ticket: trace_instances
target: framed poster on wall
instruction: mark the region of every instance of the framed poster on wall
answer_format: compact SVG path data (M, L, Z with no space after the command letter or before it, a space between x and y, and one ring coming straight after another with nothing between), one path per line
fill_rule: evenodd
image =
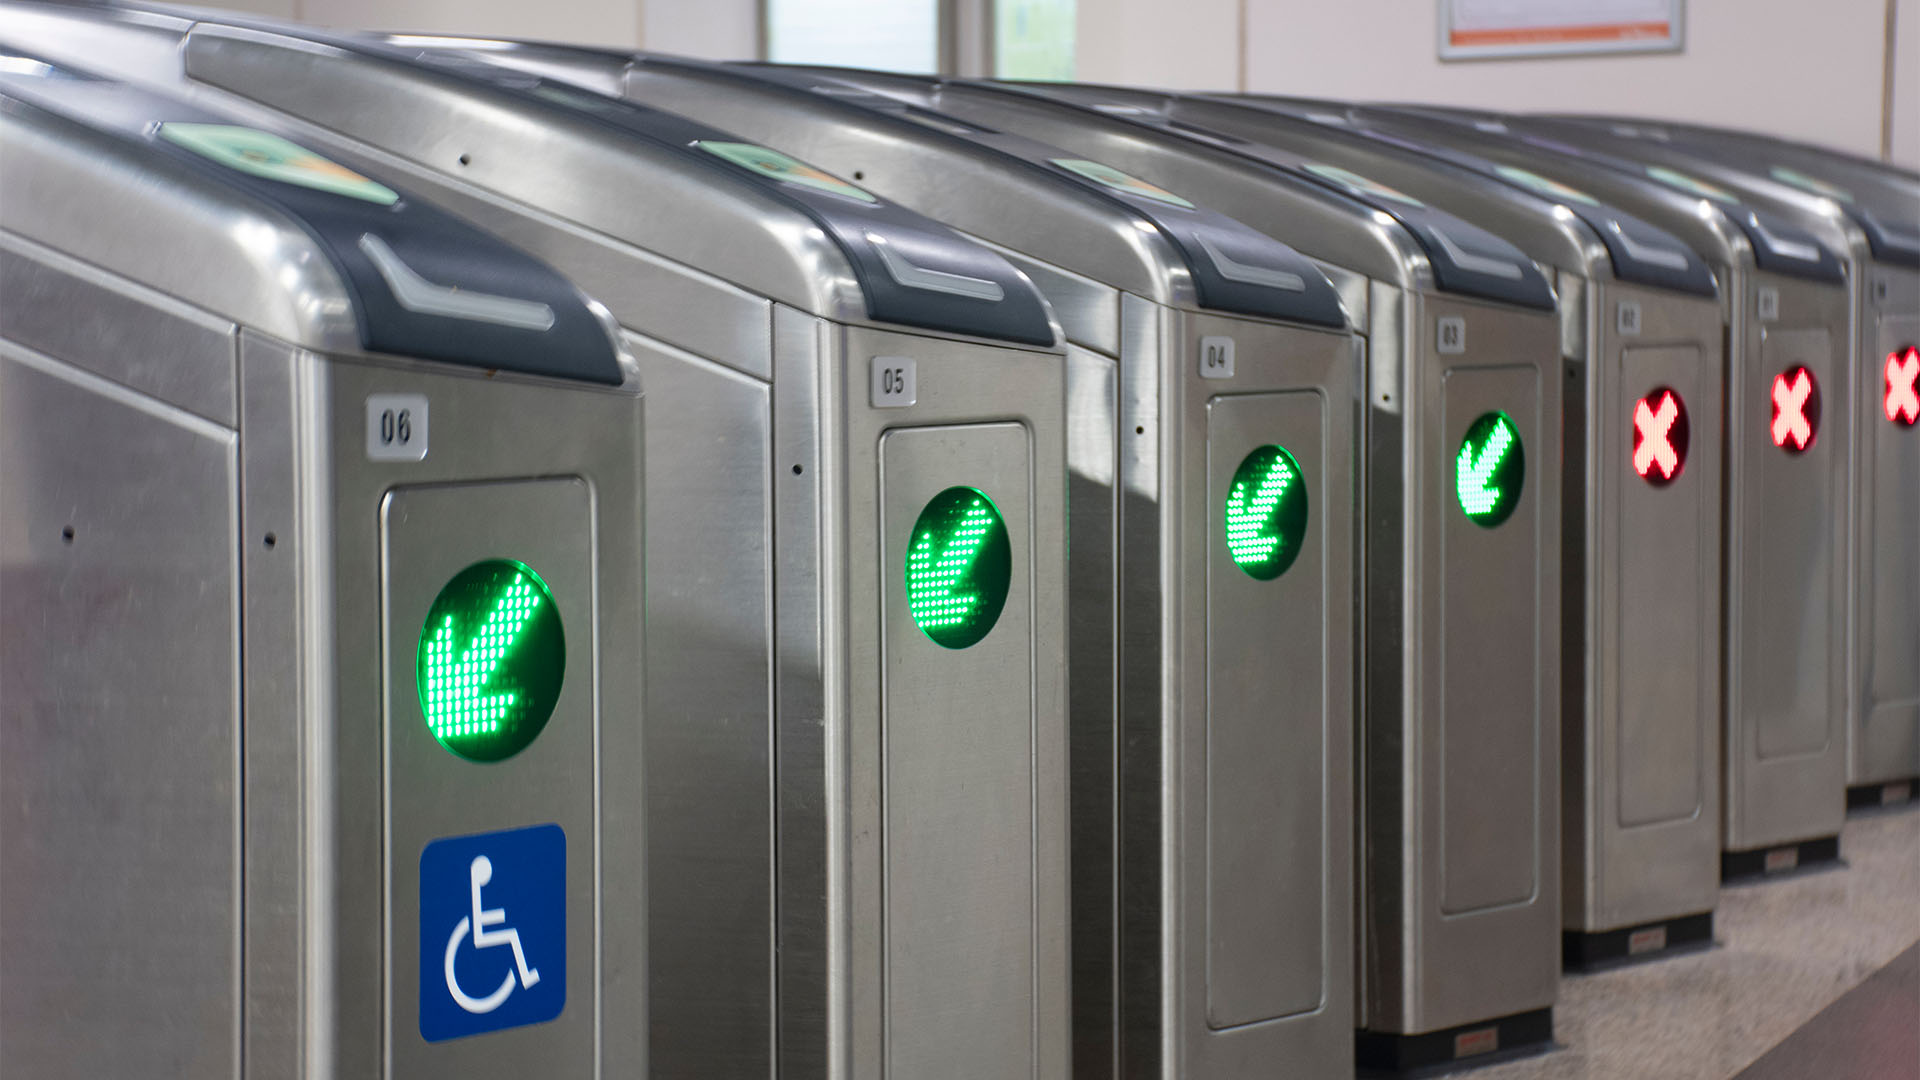
M1683 44L1683 0L1439 0L1439 56L1443 61L1620 52L1679 51Z

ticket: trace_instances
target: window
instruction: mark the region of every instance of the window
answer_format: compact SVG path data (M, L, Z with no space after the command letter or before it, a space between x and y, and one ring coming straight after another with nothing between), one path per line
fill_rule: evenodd
M999 78L1041 80L1071 80L1075 73L1075 0L996 0L994 16L994 40L995 76Z
M914 73L935 73L940 69L939 0L765 0L767 57L774 62L873 68Z

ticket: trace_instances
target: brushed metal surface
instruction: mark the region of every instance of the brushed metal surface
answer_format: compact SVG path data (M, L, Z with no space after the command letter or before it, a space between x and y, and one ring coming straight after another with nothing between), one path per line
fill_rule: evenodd
M311 963L316 936L304 932L305 921L320 911L309 840L326 832L318 815L308 815L305 797L325 764L302 717L328 708L318 696L330 665L315 626L325 626L325 570L320 560L305 560L296 553L320 549L313 537L325 534L329 516L312 508L320 495L299 471L305 442L314 435L310 388L317 358L273 339L244 331L238 351L239 426L246 443L241 462L239 521L244 594L242 610L244 867L243 981L245 996L243 1059L256 1074L286 1076L325 1075L330 1069L327 1043L315 1038L330 995L321 964Z
M778 148L842 176L856 176L874 192L996 245L1014 248L1066 270L1163 303L1194 305L1194 289L1184 260L1159 231L1140 228L1110 202L941 132L832 98L773 85L755 86L714 73L652 65L628 66L622 92L632 100L686 115Z
M917 1077L1038 1076L1035 985L1038 946L1035 877L1048 869L1035 865L1036 725L1031 624L1034 591L1032 458L1028 432L1016 423L899 429L882 435L879 452L882 691L882 796L886 1074ZM954 485L976 488L993 501L1007 529L1013 555L1005 607L984 639L964 649L946 649L922 633L908 613L905 566L917 518L930 499Z
M1242 103L1151 95L1181 116L1243 138L1276 143L1375 178L1489 229L1553 268L1560 305L1560 353L1567 366L1563 500L1563 886L1568 926L1615 927L1624 912L1638 922L1709 909L1717 886L1719 668L1719 359L1723 340L1715 301L1617 284L1605 248L1584 224L1555 204L1328 127L1273 114ZM1629 470L1633 406L1654 384L1629 360L1657 342L1678 342L1671 380L1692 409L1694 458L1681 486L1654 493ZM1621 336L1615 307L1630 302L1641 311L1641 333ZM1648 817L1647 806L1681 806L1685 821ZM1683 664L1659 663L1663 656L1687 656Z
M768 526L777 463L772 451L773 393L768 385L707 360L629 336L647 388L648 570L647 786L649 799L651 1068L658 1077L772 1070L775 947L767 932L774 914L773 712L772 708L774 533Z
M1007 247L1002 247L975 237L977 241L1000 253L1030 278L1052 306L1067 341L1084 349L1115 357L1120 352L1120 290L1091 277L1085 277Z
M1405 286L1417 286L1432 277L1424 254L1410 235L1391 222L1355 212L1353 205L1316 187L1196 141L1173 138L1121 121L986 86L836 70L834 75L878 93L899 97L972 123L1025 135L1115 167L1222 212L1285 242L1316 261Z
M1362 1026L1381 1032L1416 1033L1553 1005L1559 970L1560 566L1560 472L1553 466L1562 440L1558 317L1415 294L1403 307L1403 337L1414 345L1393 391L1406 404L1400 412L1380 407L1379 356L1370 412L1364 775ZM1466 427L1482 410L1507 410L1530 452L1520 509L1493 531L1465 521L1452 488L1454 456ZM1444 362L1437 352L1436 328L1441 317L1466 319L1467 352Z
M1780 641L1779 626L1765 611L1781 596L1800 596L1820 589L1844 601L1845 547L1839 538L1825 542L1824 564L1793 563L1791 556L1755 555L1772 549L1778 525L1754 515L1754 477L1764 454L1780 455L1768 436L1772 371L1760 376L1763 331L1820 328L1841 351L1849 335L1849 295L1840 288L1756 270L1751 246L1736 224L1710 200L1691 198L1461 125L1438 123L1386 109L1360 108L1348 112L1361 125L1447 143L1581 188L1682 238L1712 266L1719 285L1727 355L1726 459L1728 472L1723 537L1723 716L1722 849L1743 850L1836 833L1843 812L1844 738L1834 738L1823 752L1760 762L1758 728L1778 705L1750 699L1749 682L1804 682L1810 688L1795 692L1837 717L1846 711L1840 664L1830 645ZM1808 669L1755 674L1749 670L1771 641L1776 666L1789 654L1804 657ZM1758 586L1748 564L1771 557L1773 570L1791 578L1773 583L1774 595L1747 593ZM1828 411L1822 437L1846 439L1833 425L1848 425L1845 408L1821 383ZM1830 605L1820 624L1803 624L1821 638L1836 639L1830 628L1845 625L1846 608ZM1840 473L1822 480L1841 499L1831 528L1845 530L1845 465ZM1778 317L1763 323L1756 300L1760 287L1778 294ZM1814 525L1799 521L1786 529L1805 531Z
M1847 449L1851 425L1846 341L1849 297L1839 288L1807 288L1787 278L1757 272L1747 275L1730 367L1728 395L1730 482L1728 495L1726 575L1727 617L1724 850L1740 851L1837 833L1844 813L1845 758L1845 565ZM1805 454L1791 455L1771 443L1772 379L1787 368L1803 364L1812 370L1824 398L1816 443ZM1756 297L1763 287L1778 291L1778 319L1761 322Z
M125 774L68 783L68 795L88 795L72 820L99 833L65 849L64 872L0 873L8 885L32 891L0 901L0 938L12 940L15 909L46 917L35 938L113 950L117 967L60 957L65 975L6 980L62 1010L15 1039L10 1003L4 1021L9 1066L30 1038L59 1049L46 1075L236 1074L378 1076L393 1064L386 962L394 928L384 909L391 851L384 810L378 501L396 483L451 484L539 475L580 475L596 492L590 541L626 554L591 567L591 630L572 641L586 717L600 730L584 786L639 773L640 664L600 665L596 654L640 655L640 405L635 372L621 388L592 389L407 360L314 350L357 342L352 308L304 234L272 213L205 193L187 175L152 171L29 110L6 112L8 260L35 255L74 297L66 319L102 323L82 333L7 319L44 345L78 350L74 362L238 419L238 433L53 359L42 366L118 411L100 423L77 424L95 405L47 401L16 423L15 358L37 355L9 343L0 407L9 412L0 440L58 427L29 458L7 451L6 481L77 508L110 503L116 513L78 521L58 557L73 561L64 616L83 621L25 638L10 609L3 624L7 641L31 640L82 660L97 641L96 671L38 664L51 693L96 718L138 706L89 764ZM601 888L638 916L605 922L579 940L589 959L570 1001L585 1060L620 1074L645 1071L644 1032L617 1017L645 1014L645 890L638 843L596 851L589 835L582 903L597 913ZM372 393L423 393L440 405L431 454L417 462L366 461L364 400ZM599 791L600 823L613 835L641 835L637 784ZM8 773L26 762L58 781L57 757L8 750L0 754ZM97 699L116 667L142 675L118 706ZM155 423L218 444L217 454L153 436ZM62 997L44 992L77 972L109 983ZM6 857L32 851L14 839L37 834L6 819ZM147 351L115 360L103 351L141 338ZM68 723L66 737L93 737L103 730ZM173 605L164 622L147 610L158 597ZM7 506L0 529L32 520ZM6 602L32 599L6 584Z
M1689 461L1672 486L1657 489L1621 472L1620 511L1614 520L1616 563L1622 592L1613 628L1618 667L1612 725L1617 732L1617 826L1629 828L1692 817L1704 804L1709 729L1698 723L1715 668L1713 642L1701 632L1712 624L1699 615L1715 610L1712 565L1712 523L1702 510L1718 502L1701 496L1712 491L1713 442L1710 429L1689 437ZM1629 459L1615 448L1633 441L1626 433L1637 401L1660 385L1672 389L1694 414L1714 415L1714 397L1708 389L1711 372L1697 346L1633 346L1623 350L1614 415L1629 417L1628 425L1615 424L1619 441L1607 439L1614 461Z
M1569 382L1566 547L1563 751L1563 902L1566 927L1590 933L1712 909L1717 897L1720 820L1721 516L1724 499L1724 338L1717 302L1611 282L1593 289L1590 314L1595 353L1609 362L1578 366ZM1687 457L1679 478L1665 488L1652 488L1632 470L1635 403L1661 385L1675 390L1683 400L1691 432ZM1625 303L1638 307L1638 332L1622 334L1618 308Z
M643 141L616 139L582 119L541 112L514 98L474 89L426 69L359 58L291 37L202 23L186 32L181 54L187 79L216 87L544 209L612 235L635 240L675 261L697 263L715 275L767 297L823 315L862 319L866 308L845 256L810 221L744 185L724 185ZM721 246L709 242L717 232L741 232L743 239ZM623 193L646 191L645 199L603 195L607 188Z
M1345 673L1328 664L1336 649L1326 633L1332 608L1344 601L1327 574L1344 553L1330 547L1352 518L1327 446L1339 403L1314 390L1276 394L1232 394L1211 399L1207 411L1207 597L1206 800L1205 809L1207 1026L1218 1030L1315 1012L1342 990L1334 973L1345 969L1346 953L1325 933L1348 894L1328 870L1339 865L1330 849L1346 844L1348 830L1328 827L1345 800L1332 799L1345 758L1333 745L1348 741L1331 707L1344 699ZM1295 562L1273 581L1260 581L1239 571L1225 543L1224 509L1241 459L1262 445L1283 445L1298 463L1308 507L1308 529Z
M1847 742L1849 786L1906 778L1920 771L1920 678L1915 665L1891 658L1920 656L1920 572L1912 569L1920 560L1911 528L1882 528L1881 521L1912 523L1920 513L1920 485L1913 484L1911 440L1892 439L1881 408L1884 364L1888 352L1915 342L1913 329L1901 337L1882 328L1883 320L1920 318L1920 274L1875 261L1869 240L1850 217L1850 197L1831 197L1773 179L1766 163L1791 161L1818 176L1832 176L1854 185L1867 205L1915 208L1913 190L1890 182L1891 174L1855 167L1832 154L1810 158L1775 140L1756 147L1735 138L1726 157L1684 140L1676 144L1656 137L1620 137L1604 127L1592 135L1612 151L1685 170L1738 193L1744 201L1771 210L1817 235L1848 262L1848 287L1852 298L1851 333L1847 344L1852 434L1849 494L1852 527L1848 576ZM1555 136L1585 133L1585 129L1538 117L1530 122ZM1728 147L1726 137L1710 137L1709 146Z
M358 349L358 333L345 287L317 245L293 220L264 210L236 190L203 183L183 165L151 158L135 159L121 143L23 104L0 113L0 139L7 146L0 158L0 183L9 194L0 204L0 229L97 267L109 269L218 317L249 325L284 340L319 349ZM231 414L231 390L225 412Z
M1439 909L1446 917L1528 902L1540 886L1542 865L1532 859L1513 859L1510 853L1541 850L1543 777L1536 748L1556 694L1541 680L1553 628L1539 625L1536 603L1554 546L1544 544L1553 507L1534 486L1534 470L1527 470L1514 516L1490 530L1475 523L1445 498L1453 488L1443 483L1441 543L1437 556L1447 572L1435 578L1440 595L1429 641L1440 678L1432 732L1439 745L1438 779ZM1449 367L1441 387L1439 462L1448 462L1476 418L1496 409L1513 420L1521 449L1551 450L1551 426L1543 423L1545 382L1554 383L1552 369L1499 363L1490 356L1486 362Z
M0 334L23 345L62 358L89 371L224 426L237 426L237 378L233 323L211 317L162 293L103 275L86 264L15 234L0 230ZM71 318L72 312L83 309L98 313L87 319Z
M898 718L881 692L895 613L883 621L882 609L901 600L892 587L905 568L890 557L894 497L881 498L880 448L889 431L997 421L1025 430L1032 470L1030 635L1023 648L1031 663L1031 724L1026 750L1033 779L1030 827L1006 832L997 859L1024 859L1033 877L1027 919L996 921L996 934L1017 936L970 942L984 956L1022 948L1030 958L1032 1005L1017 1022L1001 1003L971 995L942 1005L948 1024L991 1035L995 1046L1028 1047L1018 1060L997 1056L1006 1072L1042 1078L1065 1075L1069 1059L1066 652L1066 520L1064 403L1065 369L1059 355L937 341L863 328L840 329L840 354L821 366L822 396L840 406L821 417L822 482L839 514L823 528L822 545L837 561L829 581L842 621L828 608L825 777L830 789L843 790L828 818L827 938L833 957L824 996L830 1027L845 1033L833 1058L853 1076L882 1076L896 1059L904 1068L943 1045L939 1031L899 1030L916 1001L893 994L927 985L923 977L892 984L904 956L893 949L889 820L893 795L884 778L908 766L888 740L887 723ZM874 355L915 357L918 365L918 398L913 407L881 409L866 406L867 360ZM966 665L950 654L928 674L942 682ZM947 855L966 867L967 848L957 847ZM940 1070L966 1069L960 1061L939 1063ZM932 726L958 729L961 716Z
M406 977L419 918L412 881L425 840L534 821L505 817L554 800L588 800L591 825L569 832L568 861L585 875L572 880L569 924L594 929L569 941L586 952L571 960L565 1013L581 1045L568 1050L606 1074L646 1070L646 1028L628 1018L646 1015L647 954L642 667L626 658L642 655L642 434L639 398L629 390L561 390L546 382L331 358L306 387L319 424L302 442L302 484L317 484L329 528L303 557L328 563L332 709L304 718L325 764L308 796L309 813L325 817L307 865L323 895L309 921L330 993L320 1038L341 1074L411 1076L453 1059L481 1068L534 1067L548 1052L527 1028L426 1046L412 1020L418 994ZM395 488L488 486L542 476L575 477L592 493L589 535L558 532L542 541L538 515L509 515L499 528L524 530L522 544L575 544L592 553L564 607L568 630L567 690L579 725L552 729L514 760L535 764L555 747L592 739L592 756L508 796L487 787L490 769L453 759L421 732L408 650L387 640L418 640L418 613L402 619L403 592L387 599L382 507ZM368 394L424 393L435 406L432 452L419 462L370 462L359 430ZM431 816L435 796L451 797L467 812L456 818ZM516 1046L493 1062L478 1063L489 1044ZM424 754L405 754L407 737L428 740ZM423 573L406 587L431 591L437 583ZM422 758L455 772L412 769ZM490 790L502 805L479 805Z
M714 186L707 171L695 172L669 154L580 121L565 122L506 95L479 93L424 69L371 61L285 35L220 25L213 12L156 12L11 2L5 5L8 41L58 62L112 71L116 77L192 100L268 128L284 131L344 164L384 171L543 257L587 286L605 286L626 317L672 327L684 304L717 316L659 336L689 349L738 344L741 307L778 299L816 313L857 321L865 318L865 305L846 259L811 222L742 186ZM607 243L626 250L643 249L648 256L626 262L626 271L651 289L627 282L607 267ZM598 236L591 242L554 225L557 221ZM721 232L740 237L729 245L710 243Z
M0 1034L8 1070L47 1078L155 1074L238 1077L242 1066L239 566L232 539L237 529L238 440L234 431L7 341L0 344L0 677L0 837Z
M1862 368L1857 392L1862 424L1872 429L1871 437L1859 439L1866 461L1856 485L1861 497L1856 520L1855 557L1861 565L1855 593L1858 609L1855 616L1856 654L1850 672L1856 703L1852 711L1849 783L1870 783L1920 775L1920 663L1913 658L1920 656L1920 428L1898 426L1886 417L1884 407L1886 357L1920 342L1920 317L1910 313L1920 294L1920 274L1880 269L1892 310L1873 310L1872 350L1861 350Z
M844 645L829 629L847 610L837 591L847 576L838 559L845 526L827 501L835 490L831 470L841 468L840 417L832 407L827 379L838 356L839 328L784 306L774 307L773 460L774 593L776 922L768 931L745 920L733 923L734 933L756 934L771 948L777 945L774 1031L775 1073L803 1077L823 1077L843 1068L850 1053L846 1006L844 836L844 732L828 723L829 696L843 693L841 677L827 665L839 663ZM765 1051L753 1042L735 1050L719 1045L703 1052L741 1055L740 1075L759 1075ZM696 1047L707 1046L697 1028L683 1034ZM674 972L676 978L700 978L704 972Z
M1741 525L1755 527L1738 572L1750 607L1742 633L1748 644L1742 688L1761 760L1821 753L1831 738L1827 673L1833 663L1831 643L1844 629L1831 620L1831 609L1841 601L1833 578L1817 575L1799 587L1797 567L1834 563L1832 520L1844 517L1844 484L1825 481L1844 469L1847 389L1841 347L1824 328L1783 330L1762 328L1758 363L1741 383L1740 405L1750 409L1769 401L1775 378L1804 364L1837 407L1821 409L1814 445L1805 456L1762 445L1748 459L1743 481L1750 501Z
M541 480L392 487L380 502L386 830L387 1022L390 1076L522 1077L534 1061L544 1076L585 1078L596 1076L597 874L599 784L579 781L600 774L594 688L597 681L595 581L595 507L590 486L579 476ZM552 823L565 832L564 969L534 953L525 962L566 979L563 1011L553 1021L492 1032L485 1038L428 1043L419 1037L421 981L439 973L420 966L422 933L431 944L456 928L422 927L416 906L425 902L420 852L436 838ZM531 566L547 586L569 645L564 682L547 724L525 750L480 768L438 745L422 716L414 659L430 607L444 582L475 562L505 556ZM604 914L609 922L635 921L642 906L625 897ZM634 785L621 767L606 778L623 787Z

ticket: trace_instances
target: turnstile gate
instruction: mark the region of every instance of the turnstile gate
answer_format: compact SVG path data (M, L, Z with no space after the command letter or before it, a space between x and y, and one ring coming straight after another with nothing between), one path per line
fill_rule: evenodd
M641 649L640 377L602 310L546 266L395 187L226 116L13 54L0 86L0 677L0 1040L8 1073L45 1078L156 1075L424 1075L581 1077L646 1071L644 1048L619 1018L644 1012L644 897L640 817L642 676L627 659Z
M1166 1032L1187 1072L1221 1078L1291 1072L1329 1078L1351 1071L1351 648L1360 361L1335 289L1309 261L1249 227L1096 161L807 72L538 47L488 48L480 55L693 116L816 162L996 245L1035 280L1059 313L1069 345L1070 681L1073 740L1076 1075L1108 1078L1121 1071L1114 1019L1116 860L1160 853L1208 899L1174 946L1206 961L1200 980L1179 992L1179 1021ZM1175 749L1160 782L1171 809L1161 828L1117 853L1115 804L1123 734L1127 742Z
M1880 805L1920 797L1920 658L1920 435L1920 400L1913 391L1920 378L1920 185L1831 155L1812 153L1789 145L1696 135L1659 126L1612 124L1604 129L1626 140L1611 143L1613 149L1695 172L1791 219L1849 257L1853 324L1851 518L1848 642L1847 775L1850 805ZM1570 126L1560 129L1568 139L1586 131Z
M1817 238L1697 177L1670 169L1651 170L1570 143L1516 134L1500 116L1365 108L1352 113L1360 124L1459 147L1594 193L1681 237L1713 266L1725 300L1728 352L1724 589L1725 593L1722 876L1777 871L1836 857L1844 807L1845 511L1848 438L1847 298L1841 265Z
M1558 975L1558 729L1559 481L1561 393L1554 297L1544 277L1519 250L1482 229L1350 170L1327 170L1271 147L1219 137L1121 102L1087 103L1075 88L1019 88L846 73L847 78L989 127L1038 137L1206 203L1287 241L1323 265L1368 333L1367 486L1364 544L1361 790L1360 1020L1376 1033L1438 1032L1471 1048L1546 1042ZM1159 1057L1158 981L1202 963L1161 943L1158 920L1186 910L1180 885L1137 863L1123 869L1120 1016L1134 1075L1185 1075L1182 1062ZM1128 783L1122 829L1158 811L1149 774ZM1361 1066L1397 1061L1408 1044L1391 1034L1361 1039Z
M608 1017L636 1041L665 1023L701 1023L727 1062L656 1061L654 1075L975 1075L981 1070L1057 1077L1067 1070L1064 364L1046 302L1002 257L847 181L710 127L523 74L371 40L153 15L102 20L21 4L7 9L8 34L34 33L52 47L111 55L124 70L256 110L352 160L376 159L473 219L540 254L607 300L647 378L649 483L646 791L648 966L621 971L672 1008Z
M1678 238L1581 191L1459 151L1351 128L1341 117L1260 99L1160 95L1088 89L1086 96L1144 107L1221 134L1284 147L1329 167L1353 169L1496 232L1554 271L1562 319L1561 352L1567 380L1562 470L1562 850L1563 964L1580 969L1710 943L1718 888L1720 548L1723 333L1711 269Z

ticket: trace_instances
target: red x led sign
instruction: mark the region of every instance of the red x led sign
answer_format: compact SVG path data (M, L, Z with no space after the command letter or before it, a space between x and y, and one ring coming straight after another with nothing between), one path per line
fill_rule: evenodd
M1884 410L1887 420L1910 427L1920 421L1920 347L1910 346L1905 349L1888 354L1885 369L1885 389Z
M1803 365L1778 374L1773 381L1771 395L1773 413L1770 434L1774 444L1790 453L1801 453L1808 449L1815 440L1820 414L1820 395L1812 373Z
M1653 486L1664 487L1676 480L1685 465L1690 433L1685 407L1679 395L1669 388L1659 387L1637 401L1633 414L1634 442L1632 461L1635 472Z

